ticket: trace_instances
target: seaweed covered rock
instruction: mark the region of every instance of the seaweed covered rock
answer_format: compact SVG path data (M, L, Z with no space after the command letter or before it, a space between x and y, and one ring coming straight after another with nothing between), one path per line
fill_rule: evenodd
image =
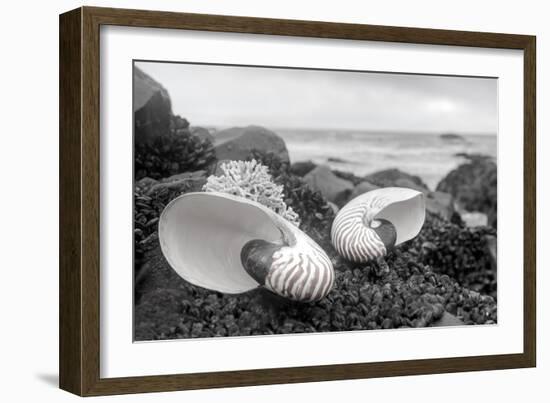
M496 228L497 224L497 167L492 158L480 155L475 155L461 154L461 156L469 160L449 173L437 186L437 190L451 194L460 208L470 212L481 212L487 214L489 226L490 225Z
M431 266L435 272L447 275L455 279L462 286L485 295L490 295L496 299L497 283L496 265L489 251L489 237L496 237L496 231L490 227L467 228L450 222L432 214L428 214L423 228L418 236L412 241L414 250L419 251L418 260L424 264Z
M320 194L311 190L299 177L283 174L277 178L288 189L296 189L289 193L288 203L300 212L313 211L302 224L302 228L320 243L330 256L336 269L336 280L334 288L325 299L315 303L301 303L284 300L264 290L257 290L239 295L227 295L196 287L177 277L157 249L147 253L148 265L137 283L137 289L141 296L136 307L136 339L141 340L200 337L257 335L264 334L378 329L401 327L423 327L437 324L446 311L467 324L496 323L496 304L493 298L465 288L448 275L437 273L432 266L423 263L424 253L421 247L412 241L402 245L379 261L355 266L339 257L331 246L329 236L332 212ZM155 306L158 300L163 300L163 306ZM169 291L165 296L161 290Z
M208 167L214 159L214 152L212 143L206 139L202 139L191 134L188 129L178 129L180 130L170 131L162 135L157 136L149 143L136 143L134 149L134 168L135 180L139 180L145 177L156 179L168 177L182 172L199 170Z
M175 332L177 326L180 325L182 319L181 312L181 303L187 296L184 292L171 289L157 289L145 295L135 309L134 318L134 336L136 340L149 340L169 338L169 335Z
M284 140L274 132L260 126L247 126L245 127L235 127L217 132L214 137L215 155L218 160L247 160L254 149L265 153L272 153L278 157L281 161L288 163L289 159L288 152Z
M186 172L168 177L156 182L145 189L145 194L149 196L154 195L157 197L160 195L169 194L173 195L186 193L192 189L198 189L205 184L207 173L203 170L198 170L200 171Z
M494 299L462 287L448 276L435 273L430 267L417 262L415 257L400 247L381 260L360 266L354 266L333 256L341 268L336 273L335 287L325 299L314 303L301 303L284 300L264 290L259 289L240 295L226 295L193 286L182 280L166 283L167 274L163 276L157 272L155 279L158 283L149 286L136 308L136 338L140 340L224 336L236 336L266 334L316 332L429 326L437 323L447 311L466 324L496 323L496 304ZM170 291L165 295L158 291L158 284ZM165 264L161 265L156 270L172 270ZM153 303L159 299L165 302L160 308Z
M389 254L386 260L388 264L398 275L403 280L413 284L414 288L430 295L435 295L443 298L445 311L453 315L466 324L492 324L497 322L497 307L496 300L491 296L482 294L465 287L454 279L445 274L441 274L432 266L419 262L416 253L416 248L402 244L395 251Z
M158 246L158 236L157 232L158 222L160 215L168 203L175 198L184 193L195 191L200 191L206 182L206 176L204 171L199 171L182 174L165 179L161 181L156 181L149 178L145 178L137 182L134 191L134 258L135 274L138 275L145 258L146 253L154 249Z
M448 323L444 319L447 312L466 324L495 323L497 319L496 292L496 264L490 252L496 232L490 228L468 229L429 212L424 227L418 237L399 246L382 259L358 265L346 261L335 252L329 235L335 213L321 192L313 190L302 177L293 172L288 162L275 153L251 149L244 160L254 159L267 166L274 182L283 187L284 203L296 212L302 220L300 227L322 247L330 257L336 271L335 286L327 297L315 303L302 303L285 300L261 288L239 295L223 294L194 286L182 279L170 267L158 247L157 219L168 202L183 193L201 190L206 181L205 171L177 175L163 179L145 177L136 182L135 196L136 302L135 317L136 340L213 337L395 328L400 327L421 327Z
M338 206L342 206L349 198L354 188L353 183L335 175L328 166L322 165L317 167L304 176L304 180L313 190L318 191L329 201L333 202Z

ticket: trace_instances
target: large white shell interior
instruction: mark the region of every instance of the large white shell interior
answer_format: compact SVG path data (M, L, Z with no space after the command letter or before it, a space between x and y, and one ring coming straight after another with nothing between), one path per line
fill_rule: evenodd
M164 210L159 221L159 238L162 251L171 267L184 279L195 285L225 293L234 294L245 292L260 285L247 273L242 265L240 255L243 246L252 239L261 239L271 242L282 242L281 231L277 228L266 209L257 203L231 195L211 192L198 192L183 195L173 200Z

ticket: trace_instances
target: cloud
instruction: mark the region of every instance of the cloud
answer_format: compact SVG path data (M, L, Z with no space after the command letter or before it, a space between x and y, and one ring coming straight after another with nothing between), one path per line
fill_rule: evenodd
M457 77L294 69L145 62L137 62L138 66L167 88L171 96L174 112L187 118L195 125L227 126L257 124L269 127L406 131L421 132L496 133L498 120L497 103L497 79Z

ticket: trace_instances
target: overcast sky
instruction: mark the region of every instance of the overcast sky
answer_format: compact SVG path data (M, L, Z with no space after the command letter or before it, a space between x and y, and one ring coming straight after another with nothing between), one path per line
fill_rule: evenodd
M194 125L225 126L241 126L253 124L274 128L313 128L402 131L442 133L447 132L479 134L495 134L497 130L497 79L327 71L204 65L169 63L139 62L135 64L164 86L170 94L174 113L186 118Z

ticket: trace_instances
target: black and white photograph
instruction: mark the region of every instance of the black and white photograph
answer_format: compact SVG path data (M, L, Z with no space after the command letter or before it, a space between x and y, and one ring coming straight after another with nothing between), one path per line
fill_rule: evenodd
M400 73L137 60L133 61L133 132L134 341L355 331L497 324L497 202L498 78L490 77L407 74Z

